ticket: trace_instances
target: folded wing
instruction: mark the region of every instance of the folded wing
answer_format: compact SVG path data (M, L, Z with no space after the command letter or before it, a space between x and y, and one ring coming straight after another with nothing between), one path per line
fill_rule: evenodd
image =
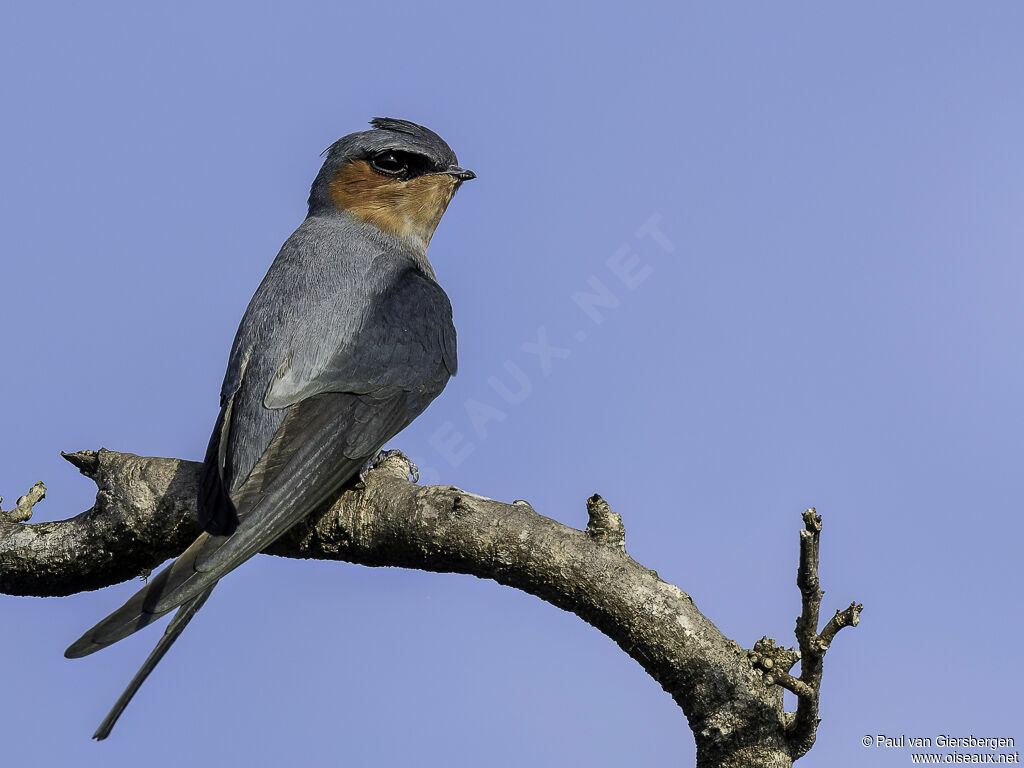
M448 299L434 281L414 269L400 270L361 312L364 319L354 333L333 340L314 337L310 326L323 326L322 316L291 321L284 344L280 327L271 341L257 333L248 349L240 330L242 349L237 384L227 394L208 454L202 493L205 498L229 498L237 513L238 525L229 535L203 533L185 552L119 609L83 635L65 652L69 658L87 655L127 636L213 587L217 580L262 549L338 492L339 488L436 397L456 368L454 331Z

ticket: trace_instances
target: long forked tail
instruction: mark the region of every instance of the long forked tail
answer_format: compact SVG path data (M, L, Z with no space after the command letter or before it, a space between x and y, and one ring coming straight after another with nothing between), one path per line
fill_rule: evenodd
M163 637L96 734L96 738L104 738L132 696L198 610L220 578L265 547L332 496L379 448L378 436L392 435L409 421L403 406L405 393L382 405L378 399L370 402L342 393L321 393L291 407L276 435L243 485L233 497L241 521L232 535L214 535L204 532L172 564L163 569L121 607L87 631L64 652L67 659L86 656L132 634L175 609L179 609ZM338 440L338 434L348 436L345 441Z
M160 661L194 616L204 604L216 585L216 583L194 598L181 605L169 623L162 637L104 719L92 737L97 740L104 740L110 733L119 718L142 684Z
M81 658L108 646L149 625L199 595L218 580L211 578L188 594L165 605L158 605L170 590L195 573L193 565L197 557L210 542L211 536L203 532L189 548L170 565L164 568L122 606L87 631L65 650L65 658ZM223 541L221 536L217 542Z

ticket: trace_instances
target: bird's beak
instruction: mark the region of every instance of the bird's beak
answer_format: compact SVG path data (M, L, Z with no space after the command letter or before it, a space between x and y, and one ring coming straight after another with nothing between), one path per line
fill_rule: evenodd
M476 175L473 171L452 165L442 173L452 176L460 182L476 178Z

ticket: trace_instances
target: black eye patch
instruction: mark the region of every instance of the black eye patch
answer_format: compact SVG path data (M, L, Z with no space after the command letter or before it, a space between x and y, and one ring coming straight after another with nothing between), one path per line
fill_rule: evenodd
M373 170L383 175L404 180L423 175L431 170L432 162L424 156L414 153L396 150L385 150L372 156L369 161Z

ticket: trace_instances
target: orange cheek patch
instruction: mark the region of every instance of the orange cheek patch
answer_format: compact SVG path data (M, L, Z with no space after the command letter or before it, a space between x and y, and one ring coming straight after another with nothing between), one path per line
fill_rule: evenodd
M406 181L396 179L374 172L366 161L355 161L348 164L336 174L329 187L332 203L340 210L348 212L390 234L408 242L418 249L425 250L435 229L455 192L456 180L447 174L428 174Z

